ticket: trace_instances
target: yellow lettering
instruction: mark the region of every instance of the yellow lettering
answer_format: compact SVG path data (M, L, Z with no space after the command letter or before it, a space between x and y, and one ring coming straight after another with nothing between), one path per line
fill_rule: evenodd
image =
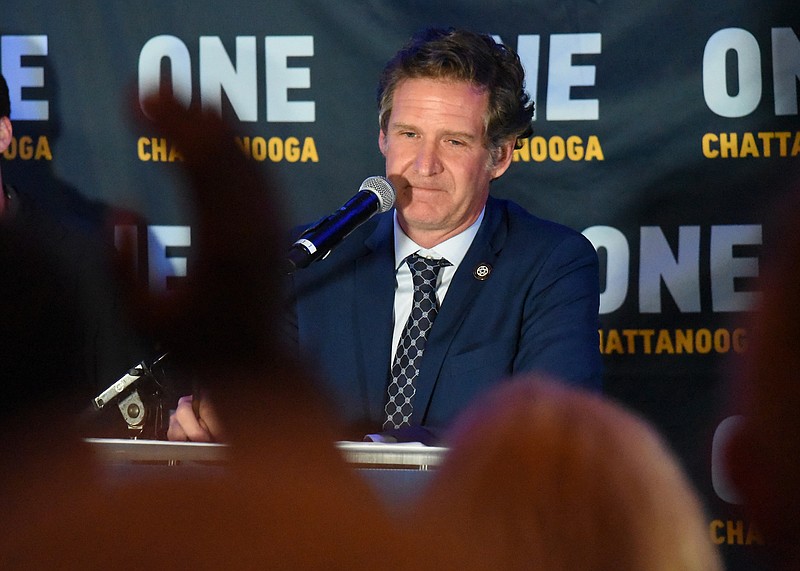
M725 541L725 537L719 533L725 526L724 522L720 520L713 520L709 526L710 537L712 542L717 545L722 545Z
M730 335L727 329L717 329L714 333L713 339L714 343L714 350L718 353L725 353L729 351L731 343Z
M650 328L646 330L640 330L640 333L642 336L644 344L644 354L651 354L652 350L652 338L656 332Z
M609 354L613 353L618 354L623 354L624 351L621 338L618 331L615 329L609 331L608 336L608 341L605 349L605 353Z
M712 336L710 330L704 328L696 331L695 337L695 347L698 353L705 354L710 353L712 346Z
M531 156L535 162L544 162L547 158L547 143L545 139L540 136L535 136L531 141Z
M659 332L656 343L655 352L657 354L665 353L672 354L676 351L675 350L668 330L661 329Z
M761 132L757 134L757 135L762 142L763 153L762 156L766 158L771 157L771 142L774 137L774 133L768 132Z
M748 156L755 157L759 157L758 148L752 133L748 132L743 133L742 142L739 149L739 157L743 158Z
M530 161L530 141L528 138L520 140L519 139L520 147L515 149L513 155L513 161L523 161L527 162Z
M47 138L44 136L40 136L38 140L36 149L35 160L40 160L43 158L49 161L53 159L52 155Z
M234 140L240 150L245 156L249 158L251 157L250 150L250 137L240 137L236 136Z
M679 354L685 353L692 354L694 351L694 331L690 329L688 330L676 330L675 332L676 340L675 338L676 352Z
M698 329L617 329L599 330L599 344L601 353L632 354L639 352L643 354L700 354L737 352L742 354L746 349L747 333L744 328L731 329L723 328L712 329L702 328Z
M631 354L635 353L635 338L638 331L630 329L626 329L622 331L622 332L625 337L627 341L627 352Z
M252 155L254 159L261 162L267 159L267 144L266 140L262 137L256 137L252 143Z
M587 161L594 160L604 160L604 155L600 143L599 138L595 135L591 135L588 140L586 153L585 158Z
M717 545L727 544L728 545L764 545L764 540L756 525L742 520L727 520L713 519L709 525L709 534L711 542Z
M702 143L703 153L706 158L716 158L720 155L719 150L712 148L712 143L718 143L719 139L718 136L712 133L706 133L702 139Z
M149 148L150 144L148 138L144 137L139 137L137 142L137 146L138 156L141 161L147 161L151 160L151 155L147 149Z
M746 545L750 545L754 544L760 545L764 545L764 541L763 537L755 524L749 524L748 530L745 542Z
M738 158L738 135L735 133L722 133L720 136L720 148L723 159L729 157Z
M605 160L599 138L595 135L591 135L585 142L579 135L571 135L566 138L556 135L549 138L538 136L520 141L520 146L514 150L513 161L517 162L522 161L527 162L531 161L542 162L549 160L556 162L560 162L566 159L576 162L580 161Z
M567 155L570 160L575 161L579 161L583 159L584 155L584 150L581 138L574 135L567 138L566 145Z
M268 156L272 162L280 162L283 158L283 143L280 138L276 137L271 137L268 142Z
M235 139L242 152L249 158L262 162L268 159L273 162L285 160L289 162L319 162L319 157L313 137L305 137L301 146L299 138L292 136L288 137L284 140L278 137L271 137L268 141L263 137L258 136L253 138L247 137L239 137Z
M29 136L24 136L19 139L19 157L24 160L29 160L33 158L32 138Z
M722 158L750 158L793 157L800 155L800 131L794 132L781 131L777 132L762 131L764 132L724 133L707 133L703 135L701 143L702 151L704 156L711 159Z
M788 154L788 142L791 136L791 132L776 132L775 135L779 142L779 155L782 157L786 157Z
M179 150L172 144L169 149L169 156L168 158L169 162L179 161L183 161L183 157Z
M20 159L21 160L44 160L51 161L53 157L47 136L42 135L37 137L35 143L32 137L27 136L13 137L11 138L7 147L2 154L5 159L10 160Z
M558 162L562 161L565 157L565 143L563 138L559 136L554 136L550 138L548 145L548 150L551 160Z
M153 158L152 160L158 162L162 162L167 160L168 156L168 148L166 139L162 138L151 138L151 146Z
M742 328L738 328L734 330L732 337L733 348L735 352L740 353L744 352L746 350L747 344L746 330Z
M744 522L741 520L727 520L727 543L730 545L736 544L741 546L744 542Z
M301 157L301 162L319 162L319 158L314 139L310 137L306 137L304 141Z
M285 152L284 152L287 162L297 162L300 157L299 140L294 137L288 137L285 142Z

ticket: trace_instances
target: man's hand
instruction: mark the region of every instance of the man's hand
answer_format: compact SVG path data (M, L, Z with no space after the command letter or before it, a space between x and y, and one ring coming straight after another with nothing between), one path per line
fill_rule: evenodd
M214 410L209 400L189 395L180 398L176 409L170 416L167 438L172 441L210 442L224 440L221 426Z
M282 309L281 263L285 260L285 231L275 189L255 162L248 160L235 142L234 134L216 113L195 108L186 109L172 98L154 95L145 100L145 107L151 119L150 127L172 141L183 155L182 165L187 176L187 192L192 212L192 255L186 281L167 295L153 291L130 274L134 266L132 247L121 249L127 256L121 268L129 273L120 280L127 288L127 302L135 325L146 335L159 341L180 369L205 386L226 383L232 369L261 372L279 352L275 322Z

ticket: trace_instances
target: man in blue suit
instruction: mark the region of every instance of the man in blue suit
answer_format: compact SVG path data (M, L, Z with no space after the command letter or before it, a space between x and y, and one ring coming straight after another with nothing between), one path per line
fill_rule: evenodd
M489 197L490 184L509 168L517 140L531 135L533 105L524 89L524 73L517 55L489 37L460 30L427 30L417 35L385 66L378 92L380 118L379 147L386 159L386 175L397 191L395 208L364 223L326 258L292 275L292 328L299 346L314 358L329 388L336 410L350 428L349 437L389 441L417 440L432 444L461 411L491 385L518 372L537 370L574 385L600 389L601 367L597 336L599 295L598 262L594 248L582 235L561 225L536 218L514 203ZM406 323L419 322L420 294L413 275L412 255L435 261L433 312L430 329L407 342ZM171 420L170 439L203 439L213 434L197 431L196 420L185 402Z

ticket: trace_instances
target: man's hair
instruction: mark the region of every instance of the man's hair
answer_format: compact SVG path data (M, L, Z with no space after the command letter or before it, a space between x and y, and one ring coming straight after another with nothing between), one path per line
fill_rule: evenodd
M418 32L386 65L381 76L377 93L380 127L385 132L391 115L394 93L400 83L407 79L419 78L452 81L464 81L486 90L489 96L486 124L487 145L491 151L509 140L529 137L533 133L531 124L534 106L524 88L524 71L518 56L514 51L497 42L490 36L469 31L451 28L447 29L428 29Z
M10 116L11 109L10 108L10 104L9 91L7 83L3 75L0 73L0 118Z

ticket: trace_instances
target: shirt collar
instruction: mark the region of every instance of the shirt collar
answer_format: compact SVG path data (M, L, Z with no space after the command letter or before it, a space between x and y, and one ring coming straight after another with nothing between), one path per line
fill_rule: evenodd
M395 270L397 270L408 256L417 252L426 257L437 258L444 258L456 267L460 264L476 235L484 217L485 205L475 222L463 231L430 249L422 248L406 235L399 224L396 209L394 215Z

